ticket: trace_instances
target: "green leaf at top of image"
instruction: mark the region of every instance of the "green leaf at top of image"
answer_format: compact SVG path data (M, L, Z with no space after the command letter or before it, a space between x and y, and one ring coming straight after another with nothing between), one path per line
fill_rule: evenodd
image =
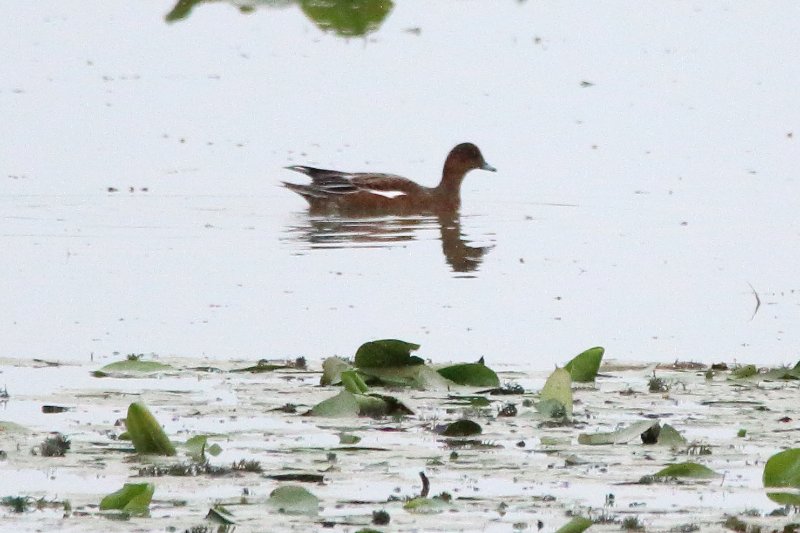
M324 31L332 30L338 35L346 37L361 36L378 29L381 24L393 7L393 2L389 0L327 0L323 2L319 0L300 0L300 6L305 15Z
M411 356L410 352L419 349L420 345L394 339L385 339L366 342L359 347L355 355L354 362L355 366L361 368L372 368L395 367L415 365L423 364L425 362L420 358L415 356Z
M176 450L158 422L146 406L141 403L134 402L129 405L125 422L127 429L136 452L140 454L151 454L171 456L176 454Z
M355 394L363 394L367 392L369 388L359 374L354 370L347 370L341 373L341 381L344 388L349 391Z
M170 365L154 361L147 361L135 358L125 360L112 363L92 372L93 377L117 377L121 378L128 377L149 377L155 374L176 370Z
M453 365L438 369L439 374L449 380L454 382L459 385L481 387L496 387L500 385L500 381L496 373L490 368L481 362L476 363L466 363Z
M645 420L636 422L630 425L611 432L588 434L579 434L578 439L579 444L586 445L595 445L618 444L626 443L636 438L638 438L653 427L659 425L659 421L657 420Z
M305 488L298 485L286 485L277 488L271 492L267 504L270 507L275 511L288 514L315 515L319 513L319 499Z
M657 478L682 478L707 479L720 476L719 474L704 465L692 462L683 462L669 465L651 476Z
M307 414L311 416L316 416L334 418L357 417L360 411L359 404L354 394L346 390L342 390L340 393L319 403L312 408Z
M323 372L320 381L320 385L325 386L338 384L341 380L341 376L342 372L346 371L352 368L352 367L349 363L338 357L327 357L322 364Z
M121 510L129 514L138 516L147 514L149 510L149 506L156 487L150 483L135 483L137 484L126 483L121 489L104 497L99 504L99 510Z
M443 436L452 437L463 437L467 436L478 435L482 433L482 427L477 423L471 420L463 419L458 421L448 424L441 433Z
M598 372L604 353L604 348L598 346L586 350L576 356L566 364L564 368L569 371L573 382L594 382Z
M584 531L593 525L593 521L589 519L579 516L577 516L572 518L569 522L557 530L556 533L580 533Z
M764 468L762 479L765 488L789 488L800 489L800 448L794 448L782 451L770 457L767 461ZM796 493L782 492L773 492L771 491L766 494L772 500L783 505L800 506L800 494Z
M573 404L573 399L571 387L571 375L565 368L557 368L547 379L540 393L540 403L548 406L556 406L555 401L563 407L563 416L569 418L572 416ZM547 411L542 414L546 414L552 410L548 407ZM537 410L541 410L537 405Z

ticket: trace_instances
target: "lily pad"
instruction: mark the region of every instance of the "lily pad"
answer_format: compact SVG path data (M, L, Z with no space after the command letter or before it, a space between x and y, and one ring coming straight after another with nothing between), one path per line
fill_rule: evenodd
M570 418L572 414L573 404L573 400L571 386L571 375L566 369L562 368L555 370L547 379L540 393L540 401L537 405L537 410L543 414L550 417L565 417Z
M175 370L173 366L155 361L146 361L138 359L125 359L127 360L111 363L91 373L96 377L117 377L121 378L128 377L151 377L152 375Z
M707 479L720 476L715 471L703 465L692 462L683 462L669 465L661 470L652 475L655 478L680 478Z
M604 347L593 347L583 352L576 356L566 364L564 368L570 373L573 382L594 382L598 372L604 353Z
M335 357L329 357L322 362L323 373L320 379L320 386L333 385L338 384L341 380L341 373L352 368L352 366L341 358Z
M128 409L126 419L126 426L130 437L136 451L140 454L153 454L171 456L176 454L176 450L168 438L158 422L149 410L144 404L133 402Z
M355 370L347 370L341 373L341 381L344 388L349 391L355 394L362 394L368 391L368 387L364 381Z
M331 30L341 36L350 37L364 35L377 29L381 24L393 7L393 2L389 0L330 0L323 2L311 0L300 0L300 6L305 15L310 19L321 29L325 31Z
M419 349L420 345L394 339L383 339L364 343L357 350L354 361L356 367L363 368L377 368L406 366L423 364L425 362L420 358L415 356L411 356L410 352Z
M460 385L482 387L496 387L500 385L500 381L496 373L490 368L481 363L465 363L463 364L458 364L438 369L438 373L447 379Z
M275 511L288 514L315 515L319 512L319 499L304 487L296 485L288 485L277 488L272 491L266 504Z
M227 526L230 525L236 524L234 516L228 509L221 505L214 505L208 512L205 518L213 522Z
M396 415L414 415L413 411L403 404L402 402L391 396L376 394L357 394L355 398L359 406L359 416L378 417Z
M360 368L359 372L371 378L377 379L381 384L389 386L398 386L409 387L421 390L448 390L452 383L437 372L427 365L422 364L420 365L379 368Z
M187 440L183 446L186 448L187 452L192 459L198 462L203 462L206 460L205 455L207 453L213 456L218 456L223 449L217 444L208 445L208 435L197 435Z
M664 424L660 429L657 439L657 445L668 446L675 448L687 445L687 440L673 427L668 424Z
M417 497L408 501L403 505L403 509L410 513L423 514L437 514L449 509L451 506L449 502L437 497L431 498Z
M800 448L792 448L778 453L770 457L765 465L762 478L763 482L765 488L776 488L778 487L800 489ZM767 494L770 499L784 505L800 505L800 493L776 492L768 492Z
M316 416L332 418L336 418L357 417L360 410L359 404L354 394L346 390L342 390L340 393L315 405L308 414L312 416Z
M477 423L471 420L464 419L449 424L441 431L441 435L449 437L463 437L467 436L478 435L482 433L482 427Z
M588 445L620 444L625 443L639 437L644 433L653 427L659 424L659 420L643 420L611 432L588 434L580 434L578 437L579 444Z
M133 515L146 515L149 511L149 506L156 487L150 483L141 483L133 484L125 483L123 488L115 492L104 497L101 501L99 505L100 510L121 510L126 513Z
M557 530L556 533L580 533L584 531L593 525L593 521L589 519L580 516L576 516L566 524Z

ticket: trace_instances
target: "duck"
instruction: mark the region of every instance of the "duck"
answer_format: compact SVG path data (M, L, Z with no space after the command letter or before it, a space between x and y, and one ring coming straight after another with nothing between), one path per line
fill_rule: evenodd
M289 166L285 168L310 176L312 183L307 185L282 181L283 186L297 193L307 201L312 212L323 213L423 214L456 212L460 207L460 190L462 182L468 172L477 169L496 172L495 168L486 162L479 148L474 143L466 142L454 147L446 157L440 183L434 187L428 187L401 176L383 173L360 172L352 173L300 165Z

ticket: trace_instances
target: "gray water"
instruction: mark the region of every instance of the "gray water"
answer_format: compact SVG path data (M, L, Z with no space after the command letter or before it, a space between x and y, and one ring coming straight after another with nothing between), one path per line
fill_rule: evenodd
M794 363L800 351L800 222L797 217L800 64L789 57L800 45L797 3L606 2L422 1L378 2L365 21L331 27L331 12L315 10L314 2L190 3L71 1L10 2L3 6L5 27L0 34L0 194L1 357L79 360L108 357L114 352L241 358L351 355L363 341L390 336L423 344L419 354L436 362L478 359L548 368L593 345L604 345L610 358ZM302 199L277 184L305 178L282 168L292 164L399 173L430 186L438 181L446 151L461 141L475 141L498 173L472 172L463 185L461 217L451 220L421 217L348 220L308 215Z

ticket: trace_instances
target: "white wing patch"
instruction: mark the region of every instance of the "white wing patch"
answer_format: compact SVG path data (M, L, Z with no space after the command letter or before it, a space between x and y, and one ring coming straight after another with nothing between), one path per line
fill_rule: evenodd
M394 198L408 194L402 191L392 190L385 190L365 189L365 192L382 196L389 198Z

